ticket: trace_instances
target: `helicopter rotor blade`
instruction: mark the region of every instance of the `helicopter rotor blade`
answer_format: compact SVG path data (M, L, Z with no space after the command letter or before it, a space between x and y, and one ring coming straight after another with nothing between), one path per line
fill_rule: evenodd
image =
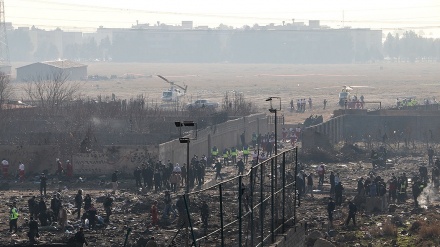
M157 75L157 76L168 83L172 84L174 83L170 81L164 77L160 75Z

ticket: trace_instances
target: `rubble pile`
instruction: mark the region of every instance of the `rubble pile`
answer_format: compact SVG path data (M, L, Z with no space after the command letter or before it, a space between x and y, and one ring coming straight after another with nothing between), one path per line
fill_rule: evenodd
M374 168L368 158L368 151L352 145L341 148L341 153L344 157L348 154L352 154L350 159L345 162L341 161L332 163L325 162L326 173L323 186L318 186L317 168L321 162L302 162L302 168L306 174L314 172L314 198L307 194L302 199L301 205L298 209L299 221L307 224L307 231L306 246L438 246L440 242L440 198L438 194L438 190L431 181L426 185L418 198L419 208L415 207L411 188L416 178L421 176L419 172L419 167L424 165L428 167L430 180L433 166L429 166L427 161L426 150L420 148L416 151L412 150L407 152L403 151L389 153L389 161L393 163L384 167ZM383 178L387 185L387 192L383 198L374 199L364 196L359 196L357 190L358 178L365 178L370 174ZM329 179L330 171L340 174L340 180L344 187L342 206L337 206L333 216L333 227L328 221L327 205L330 195L330 183ZM403 202L394 201L390 200L388 192L389 182L393 175L398 176L405 173L408 179L407 199ZM348 203L351 199L358 207L356 227L350 223L347 227L346 222L348 214ZM381 207L377 202L386 202L386 207Z

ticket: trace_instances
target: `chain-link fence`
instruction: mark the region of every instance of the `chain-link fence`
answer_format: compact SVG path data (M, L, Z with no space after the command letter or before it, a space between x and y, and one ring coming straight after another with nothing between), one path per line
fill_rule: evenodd
M179 198L186 206L179 213L179 222L180 228L169 242L168 246L261 246L274 243L276 235L286 232L288 228L295 224L296 187L294 183L297 165L297 148L285 151L277 155L263 161L256 162L246 174L231 178L199 191L190 193L187 197L183 195Z

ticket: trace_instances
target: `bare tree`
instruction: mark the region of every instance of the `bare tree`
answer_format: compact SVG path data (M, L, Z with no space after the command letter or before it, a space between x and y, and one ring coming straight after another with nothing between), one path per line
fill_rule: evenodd
M10 77L4 73L2 72L0 72L0 105L1 105L11 97L13 93L13 89L11 84ZM1 111L1 106L0 109Z
M68 75L62 71L54 71L53 73L49 74L45 77L39 76L27 81L23 89L25 93L31 101L36 103L44 110L53 110L59 107L64 103L79 97L80 93L81 83L77 81L68 81Z

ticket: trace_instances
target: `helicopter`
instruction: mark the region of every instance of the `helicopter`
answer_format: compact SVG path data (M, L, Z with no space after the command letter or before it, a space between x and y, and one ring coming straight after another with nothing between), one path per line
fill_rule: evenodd
M162 101L170 102L171 101L178 101L180 97L184 96L187 90L187 85L184 85L184 87L181 86L172 81L170 81L164 77L160 75L156 75L160 78L171 85L171 86L167 91L163 91L162 94L162 98L161 96Z

